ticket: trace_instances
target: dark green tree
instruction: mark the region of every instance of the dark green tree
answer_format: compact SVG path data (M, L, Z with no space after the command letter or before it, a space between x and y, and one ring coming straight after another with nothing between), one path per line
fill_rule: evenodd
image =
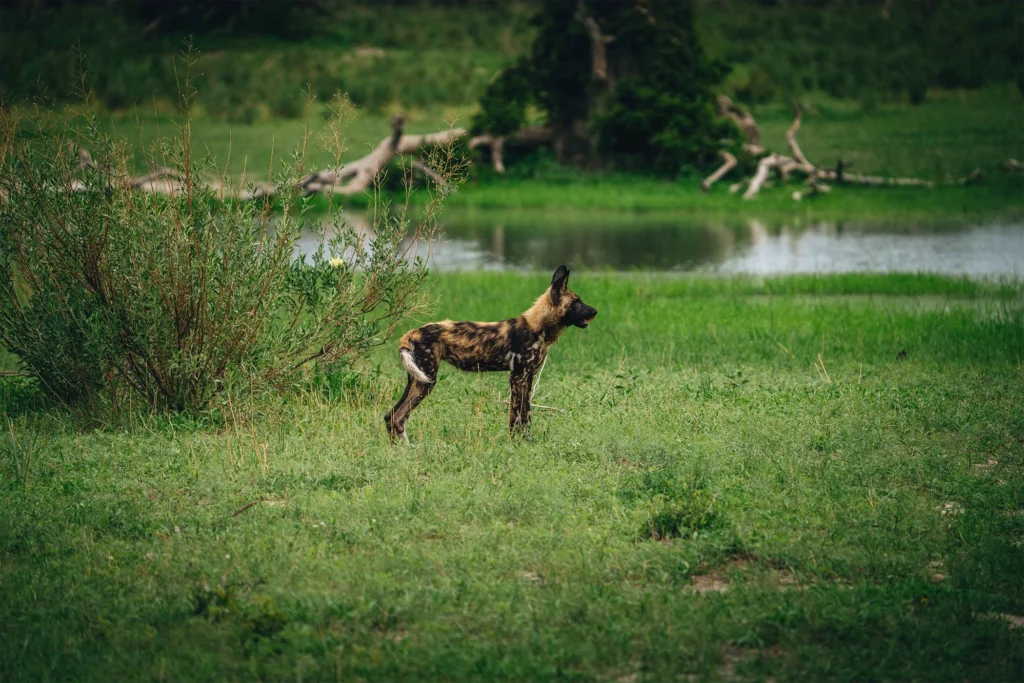
M722 146L722 139L735 137L735 130L716 116L713 90L725 74L726 67L707 58L694 33L692 3L682 0L581 0L577 2L543 2L533 20L537 33L529 55L495 78L481 99L481 110L474 121L474 131L506 136L523 124L528 104L543 110L553 133L553 145L558 162L593 168L651 169L672 176L685 166L708 163Z

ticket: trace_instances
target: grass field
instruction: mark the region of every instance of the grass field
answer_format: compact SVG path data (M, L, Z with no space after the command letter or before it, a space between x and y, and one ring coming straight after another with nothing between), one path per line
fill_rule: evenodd
M0 437L0 680L678 680L1018 680L1023 663L1024 567L1024 373L1024 293L1019 285L904 275L734 279L575 273L571 285L600 314L588 330L568 330L551 355L535 400L566 412L537 412L531 437L512 443L505 432L504 376L442 373L437 389L410 420L411 448L386 444L380 417L397 395L401 373L391 347L376 354L363 375L339 375L300 395L230 403L231 420L136 417L119 426L89 429L74 417L41 408L31 389L0 379L5 436ZM489 320L516 314L544 288L548 275L464 274L435 277L436 315Z
M474 175L450 201L448 205L488 208L538 207L692 211L704 215L729 215L737 213L871 217L900 212L907 216L937 218L976 213L1024 214L1024 185L1020 174L1008 174L1000 168L1007 158L1024 158L1024 126L1019 125L1024 109L1020 94L1008 86L971 92L933 91L928 102L919 106L889 105L867 114L857 103L820 96L806 99L810 111L800 132L801 146L810 159L829 167L841 158L858 173L917 177L942 182L965 177L977 167L987 173L984 182L970 187L940 186L929 191L916 188L843 188L829 195L797 204L789 196L798 186L769 188L755 202L745 202L728 192L728 186L742 177L735 171L705 195L698 187L702 171L695 169L674 181L632 175L587 173L558 167L553 161L510 170L508 177L499 177L485 169ZM194 148L233 175L265 180L297 146L307 125L301 120L277 119L250 125L200 117L193 122ZM137 150L149 149L158 138L171 133L175 119L143 112L108 119L111 129L132 142ZM346 160L362 156L384 137L389 129L385 115L361 115L349 124ZM471 108L435 107L412 112L406 129L412 133L431 132L454 125L468 125ZM791 123L791 111L782 105L763 105L755 110L767 146L785 152L784 133ZM332 155L319 147L324 124L317 104L308 118L311 135L306 157L309 166L322 167L332 163ZM370 197L358 196L347 200L350 205L366 206ZM145 160L138 155L140 170Z

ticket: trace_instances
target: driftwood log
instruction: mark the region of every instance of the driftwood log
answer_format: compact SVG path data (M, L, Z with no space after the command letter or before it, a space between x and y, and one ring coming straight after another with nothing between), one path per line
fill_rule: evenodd
M887 177L848 173L849 164L838 162L834 168L819 167L810 161L799 146L797 136L802 124L802 110L797 103L793 103L794 119L785 136L790 155L768 152L761 144L760 134L755 120L750 114L733 103L728 97L720 96L718 100L719 114L736 122L748 140L742 148L759 158L754 175L750 179L731 185L730 192L737 192L745 186L743 199L754 199L764 187L774 171L784 182L794 173L802 174L806 179L807 190L793 192L793 199L798 201L804 198L829 192L831 187L828 183L873 186L911 186L929 188L936 186L934 182L915 178ZM724 163L701 183L702 189L707 190L737 165L736 157L723 149L720 153ZM979 168L966 177L950 182L954 184L969 184L984 177Z
M469 135L465 129L457 128L430 134L410 135L403 132L407 118L400 113L391 119L392 130L390 135L382 140L365 156L336 168L330 168L308 174L298 182L304 194L337 194L348 196L369 190L381 173L395 157L408 157L408 169L428 178L436 184L445 185L448 181L424 160L423 155L432 148L448 145ZM503 152L506 145L532 147L550 144L554 137L553 129L545 126L531 126L506 136L483 134L474 136L467 141L470 149L489 148L491 162L498 173L504 173ZM184 190L186 180L183 174L175 169L159 167L143 175L126 179L127 184L133 189L170 196L178 194ZM270 182L256 182L244 187L234 187L221 181L212 181L205 186L221 199L237 199L245 201L274 195L282 188L278 185ZM98 166L87 149L78 148L79 170L94 169ZM88 188L84 181L75 178L69 187L73 191L84 191Z
M446 145L466 136L466 131L460 128L427 135L407 135L402 133L406 119L400 113L392 118L392 133L377 144L369 154L336 169L328 169L310 174L300 182L300 186L306 194L333 193L347 196L360 193L370 188L376 178L396 156L411 156L410 168L429 177L435 182L443 185L446 181L435 171L427 166L420 157L421 152L433 147Z
M760 133L755 119L748 111L738 106L728 97L724 95L719 95L716 100L718 115L734 121L748 140L744 143L744 149L755 155L760 155L764 150L761 141Z
M553 143L554 139L554 130L546 126L533 126L523 128L507 136L496 136L486 133L472 137L469 142L469 149L475 149L485 147L489 148L490 152L491 163L496 171L502 175L505 171L503 160L503 152L506 144L513 146L535 147Z
M719 95L716 100L717 113L721 117L732 120L744 135L746 140L741 147L744 151L756 157L762 156L765 152L761 142L760 132L755 119L749 112L735 104L728 96ZM722 165L701 182L701 189L706 193L713 184L730 172L738 164L738 160L732 153L722 149L719 154L723 161Z

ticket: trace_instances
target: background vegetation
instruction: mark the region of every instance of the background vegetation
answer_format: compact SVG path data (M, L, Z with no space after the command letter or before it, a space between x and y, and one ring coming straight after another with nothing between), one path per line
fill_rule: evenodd
M1019 175L1001 169L1008 157L1024 158L1024 127L1019 125L1022 101L1014 88L1007 85L972 91L933 91L922 105L886 104L868 113L856 102L819 95L804 100L810 106L799 138L808 157L828 166L841 159L861 173L918 177L938 181L962 178L978 167L986 172L986 182L969 187L946 187L931 191L914 188L866 189L851 187L812 202L793 203L789 191L766 192L755 202L743 202L726 191L732 176L706 195L699 190L699 169L691 166L674 179L653 178L641 173L586 172L559 166L550 151L540 150L510 166L503 177L479 163L472 167L467 183L447 201L450 207L565 207L634 210L691 210L711 217L731 214L883 217L895 210L933 219L966 214L1018 215L1024 211ZM306 120L273 118L249 126L206 117L193 120L193 135L197 151L210 154L219 167L235 175L261 180L271 177L290 147L301 138L307 122L315 140L326 130L318 102ZM175 116L142 114L108 114L104 122L137 151L147 149L174 127ZM342 161L362 157L387 134L388 117L362 112L346 126L347 144ZM784 149L784 134L792 121L790 108L781 102L753 106L766 145ZM453 116L459 125L467 124L469 108L435 107L412 113L405 129L411 133L427 133L446 128ZM308 164L321 167L332 163L332 155L313 146L307 152ZM349 206L367 206L371 198L359 195L345 199ZM136 155L139 173L145 171L144 155ZM318 210L326 207L326 200L316 199Z
M193 34L203 53L198 70L204 74L203 106L211 116L244 122L301 115L301 88L308 82L323 100L340 90L368 111L475 103L497 71L528 52L534 33L529 20L538 4L460 1L355 3L309 0L299 3L241 3L155 2L82 3L59 0L23 0L0 3L0 83L9 96L31 96L43 89L55 98L68 96L76 69L71 47L78 44L88 57L97 93L110 109L174 105L176 88L170 57L179 51L182 38ZM1008 82L1024 88L1024 8L1012 1L967 2L963 1L889 2L883 0L703 0L695 3L696 28L704 49L733 68L725 89L746 103L761 103L815 91L856 100L869 107L888 101L922 102L929 88L972 88Z
M838 97L857 99L868 110L885 101L923 102L930 88L961 89L1011 82L1024 94L1024 10L1016 3L966 1L962 2L817 1L805 2L772 2L716 2L705 4L700 25L711 55L736 66L728 85L742 102L761 102L816 90Z
M207 7L238 8L240 3L199 3L204 9L188 20L154 23L135 10L160 3L117 3L114 13L109 6L73 2L45 4L33 14L29 3L0 4L0 82L9 95L26 96L43 90L56 99L69 96L77 67L71 47L79 45L85 54L97 96L111 111L139 107L173 112L177 89L171 58L180 52L183 38L192 35L201 53L197 66L203 98L195 113L247 124L275 117L299 118L303 113L307 83L322 102L341 90L367 112L423 108L431 105L474 102L488 81L510 58L529 45L528 9L520 4L459 7L457 17L446 8L417 3L327 3L313 16L284 2L251 4L286 13L292 20L274 21L268 28L204 18ZM173 10L176 3L161 3Z

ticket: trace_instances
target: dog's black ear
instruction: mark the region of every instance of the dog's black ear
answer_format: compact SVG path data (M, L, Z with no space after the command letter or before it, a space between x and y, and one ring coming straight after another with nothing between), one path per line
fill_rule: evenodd
M555 272L552 278L550 290L550 297L553 305L558 306L562 293L566 290L569 276L569 271L565 265L561 265Z

